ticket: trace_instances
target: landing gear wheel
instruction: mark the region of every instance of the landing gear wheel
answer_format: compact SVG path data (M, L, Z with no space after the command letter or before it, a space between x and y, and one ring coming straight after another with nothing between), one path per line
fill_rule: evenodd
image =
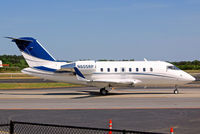
M103 95L107 95L108 91L104 88L101 88L100 90L100 94Z
M174 94L179 94L179 92L177 88L174 90Z

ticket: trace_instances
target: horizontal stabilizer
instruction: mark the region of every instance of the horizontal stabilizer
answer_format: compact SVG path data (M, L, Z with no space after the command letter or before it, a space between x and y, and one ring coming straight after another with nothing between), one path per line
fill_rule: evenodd
M34 42L31 40L23 39L19 39L11 37L6 37L4 38L12 39L13 42L19 41L30 42Z

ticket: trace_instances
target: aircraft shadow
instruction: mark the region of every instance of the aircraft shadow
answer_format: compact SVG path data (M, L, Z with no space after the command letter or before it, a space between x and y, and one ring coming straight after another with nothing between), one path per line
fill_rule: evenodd
M45 95L87 95L87 93L45 93L47 94L42 94Z
M59 95L79 95L79 97L74 97L70 99L82 99L91 98L95 98L102 97L102 95L97 91L80 91L82 92L66 93L53 93L37 94L33 94L29 93L31 94L27 93L28 94L22 93L18 94L14 93L0 93L0 94L13 95L56 95L54 96ZM174 94L173 92L169 93L154 92L155 93L150 92L146 92L142 93L143 92L137 93L139 92L135 93L115 93L109 92L108 94L103 97L109 96L113 96L128 95L148 95L146 94L150 95L163 94Z
M11 95L87 95L87 93L52 93L38 94L26 94L22 93L18 94L14 93L0 93L0 94Z
M143 95L148 94L153 94L151 95L158 94L175 94L173 92L171 93L163 93L158 92L154 93L109 93L106 95L105 96L105 97L108 96L125 95L140 95L145 94ZM89 98L102 97L102 96L99 92L91 91L81 91L87 93L88 95L89 96L85 96L75 97L71 99L80 99Z

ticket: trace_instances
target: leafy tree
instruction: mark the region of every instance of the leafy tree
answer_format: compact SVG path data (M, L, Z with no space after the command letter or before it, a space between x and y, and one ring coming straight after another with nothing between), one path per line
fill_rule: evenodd
M6 67L0 68L0 72L9 71L19 71L23 69L24 68L28 67L28 65L23 57L24 56L10 55L0 55L0 60L2 60L3 64L9 64L9 67Z

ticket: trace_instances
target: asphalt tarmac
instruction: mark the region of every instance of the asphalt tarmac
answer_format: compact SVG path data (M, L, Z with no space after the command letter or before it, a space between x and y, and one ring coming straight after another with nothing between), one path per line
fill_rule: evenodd
M6 122L10 120L24 121L40 123L49 123L67 125L84 126L93 127L108 128L108 123L109 119L113 119L113 128L118 129L125 129L143 131L159 132L168 133L171 127L173 127L176 134L199 133L200 131L200 88L179 88L180 94L173 94L173 88L149 88L145 89L141 88L131 89L116 89L112 91L106 96L101 96L98 89L93 87L85 87L77 88L72 88L39 89L24 89L0 90L0 122Z
M82 109L83 110L0 110L0 121L5 124L9 120L22 121L39 123L58 124L63 125L78 126L91 127L104 128L108 128L109 120L112 119L113 123L113 129L121 129L132 130L152 132L169 133L171 127L173 127L175 134L198 134L200 131L200 109L103 109L99 110L95 109L86 110Z
M179 89L180 94L173 94L173 88L162 88L164 89L158 88L156 89L152 88L144 89L140 88L136 89L116 89L110 92L108 95L104 96L100 95L98 89L94 87L75 87L73 88L66 88L44 89L25 89L21 90L17 89L9 90L0 90L0 109L44 109L137 109L144 108L146 109L151 108L155 109L164 108L200 108L200 88L183 88Z

